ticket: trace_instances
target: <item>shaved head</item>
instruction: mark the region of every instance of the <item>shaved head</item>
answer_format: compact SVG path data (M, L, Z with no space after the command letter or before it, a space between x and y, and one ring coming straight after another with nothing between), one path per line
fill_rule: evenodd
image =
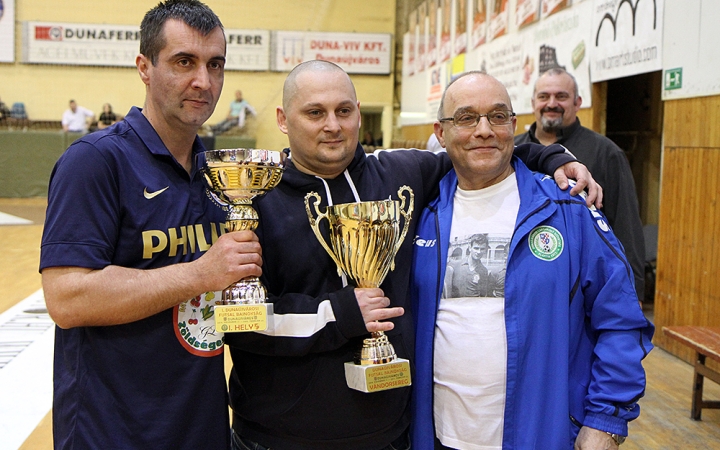
M342 73L347 80L355 100L357 98L354 86L348 75L342 68L331 62L320 60L310 60L302 63L298 65L290 72L285 81L283 88L283 107L286 111L298 91L298 84L297 80L300 75L306 73Z
M288 136L292 161L300 171L325 178L332 179L342 173L352 161L358 149L359 130L361 123L361 116L355 88L348 74L340 67L327 61L313 60L298 65L289 74L283 87L283 106L277 108L276 115L279 129Z

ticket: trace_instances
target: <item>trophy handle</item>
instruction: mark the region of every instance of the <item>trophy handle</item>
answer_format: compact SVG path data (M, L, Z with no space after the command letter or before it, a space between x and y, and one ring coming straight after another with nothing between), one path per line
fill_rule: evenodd
M414 208L414 194L412 190L409 186L405 185L398 190L398 196L401 201L400 208L400 212L404 219L404 223L403 230L395 246L394 255L399 251L400 247L404 240L408 231L412 213ZM407 192L408 201L407 210L405 210L406 196L401 195L403 192ZM394 256L391 265L391 270L394 270L395 264L395 259Z
M318 240L323 247L335 263L336 262L338 275L342 277L343 272L342 272L340 260L335 255L326 242L319 229L319 224L323 218L329 221L327 207L325 213L321 213L318 206L320 202L320 196L315 192L309 192L305 197L305 202L306 212L312 229ZM314 203L315 211L317 215L316 219L311 212L310 203L311 197L315 199Z

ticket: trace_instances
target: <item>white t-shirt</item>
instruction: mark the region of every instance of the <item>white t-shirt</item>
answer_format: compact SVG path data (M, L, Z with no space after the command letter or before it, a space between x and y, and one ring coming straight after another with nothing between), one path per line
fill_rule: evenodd
M481 190L467 191L458 188L455 196L446 281L438 312L434 345L434 415L436 435L444 446L463 449L500 449L502 445L506 383L507 345L504 314L504 278L507 255L520 203L516 177L514 173L500 183Z
M87 132L88 127L87 118L92 118L95 114L86 108L78 105L74 113L71 109L67 109L62 116L62 125L67 126L69 131L78 132Z

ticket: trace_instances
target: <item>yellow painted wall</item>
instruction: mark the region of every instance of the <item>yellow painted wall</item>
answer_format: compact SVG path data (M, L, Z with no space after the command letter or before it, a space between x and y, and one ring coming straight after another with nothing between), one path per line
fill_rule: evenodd
M115 112L124 114L133 106L142 106L144 99L144 88L134 68L116 68L81 66L16 64L0 63L0 98L9 105L17 101L24 102L30 118L36 120L59 120L71 98L99 115L103 103L110 102ZM395 33L395 0L314 0L270 0L258 1L236 0L206 0L207 4L218 14L225 28L376 33ZM95 0L15 0L16 40L16 61L20 60L22 52L22 22L30 21L139 25L146 11L158 3L154 0L126 0L115 2L99 2ZM277 128L275 121L275 108L281 104L282 86L286 73L226 71L224 88L214 114L207 123L213 124L222 120L227 113L236 89L241 89L245 97L258 111L256 130L257 146L261 148L278 149L287 146L287 139ZM393 79L391 75L352 75L362 105L385 110L387 118L382 120L385 136L390 136L393 92Z

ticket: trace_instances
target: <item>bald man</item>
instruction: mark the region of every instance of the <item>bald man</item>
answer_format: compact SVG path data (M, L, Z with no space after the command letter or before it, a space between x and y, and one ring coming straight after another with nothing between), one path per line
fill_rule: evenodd
M342 68L325 61L311 61L298 65L288 76L283 89L283 106L277 109L277 127L289 137L290 161L279 186L256 203L261 221L257 233L264 251L263 280L274 304L275 330L271 332L226 335L234 365L230 381L235 449L251 448L376 450L408 448L410 387L365 393L347 387L343 364L352 360L370 331L385 331L400 358L413 359L413 318L406 313L413 237L417 214L411 219L409 231L395 259L396 266L379 289L359 289L347 283L310 228L304 202L305 195L313 190L321 195L321 210L327 205L397 198L400 186L409 185L414 193L416 212L436 194L439 179L451 168L449 158L424 151L396 151L367 156L358 142L361 115L354 85ZM545 149L544 169L550 172L568 159L562 147ZM527 156L531 147L520 148ZM540 154L528 159L536 162Z
M627 422L639 416L638 399L644 395L645 375L641 362L650 350L653 327L644 317L633 288L632 273L620 245L600 212L562 191L551 178L533 173L513 155L513 136L517 124L507 90L497 79L481 72L469 72L456 79L445 91L433 129L455 167L440 183L440 195L423 211L417 225L416 240L434 244L415 247L411 288L413 311L417 320L412 450L467 449L510 449L597 450L616 449L628 434ZM485 290L473 289L483 277L456 277L463 267L449 254L470 252L465 267L470 263L476 241L484 243L480 260L497 286ZM445 278L452 277L453 287L441 289Z

